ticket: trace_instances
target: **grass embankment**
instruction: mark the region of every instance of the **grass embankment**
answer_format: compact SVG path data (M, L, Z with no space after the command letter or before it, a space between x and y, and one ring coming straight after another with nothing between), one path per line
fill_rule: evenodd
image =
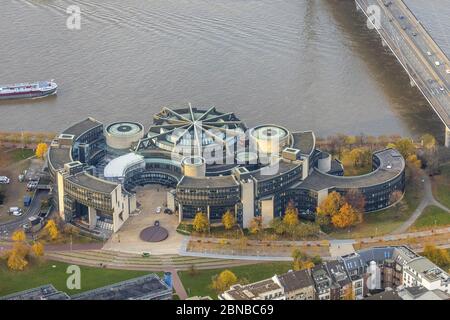
M434 206L427 206L424 210L420 217L416 221L410 229L410 231L414 231L428 229L436 227L441 227L450 225L450 213L438 207Z
M185 271L179 272L180 278L189 296L210 296L214 299L218 299L217 294L214 289L210 288L213 276L220 274L225 269L212 269L210 270L197 270L194 274L189 271ZM286 272L292 268L292 264L288 262L275 262L271 263L266 263L228 268L231 271L237 276L240 281L245 280L249 282L254 282L269 278L276 274L281 274Z
M35 155L34 150L25 148L26 149L15 149L9 152L10 154L10 158L13 162L17 162L22 160L27 159L34 156Z
M436 199L441 203L450 209L450 163L441 166L440 170L442 174L433 176L431 180L432 182L433 194Z
M8 294L36 287L47 284L53 284L56 289L63 291L70 295L75 294L115 283L144 275L150 273L143 271L134 271L124 270L104 269L84 266L80 266L81 272L81 290L71 290L67 289L66 282L69 275L66 271L69 264L53 261L44 261L27 268L25 271L16 272L8 270L4 263L0 263L0 297Z
M380 236L392 232L408 219L419 204L422 197L423 187L422 183L407 183L405 194L401 202L394 207L379 211L365 214L364 217L364 221L360 224L348 230L333 231L329 235L335 238L358 238L376 236Z

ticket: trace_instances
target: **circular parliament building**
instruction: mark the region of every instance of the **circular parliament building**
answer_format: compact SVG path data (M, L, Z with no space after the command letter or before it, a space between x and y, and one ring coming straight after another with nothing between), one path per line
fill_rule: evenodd
M281 126L270 124L249 128L233 113L220 112L214 108L195 108L190 105L184 108L164 108L156 115L146 132L142 124L135 122L116 122L105 126L94 118L88 118L68 128L53 140L48 152L48 165L54 186L56 204L62 218L69 223L83 218L90 229L101 228L116 232L136 209L136 187L151 184L163 185L169 188L167 195L167 207L177 213L180 221L191 220L198 211L205 212L211 222L220 221L224 213L229 210L234 213L239 224L245 229L255 216L261 216L264 224L282 215L288 203L292 201L302 214L315 212L317 205L331 192L335 191L343 195L352 190L358 190L366 197L365 211L369 212L389 207L393 191L405 191L405 161L398 151L389 148L373 153L373 172L360 176L344 177L341 163L316 147L313 131L300 131L292 132Z

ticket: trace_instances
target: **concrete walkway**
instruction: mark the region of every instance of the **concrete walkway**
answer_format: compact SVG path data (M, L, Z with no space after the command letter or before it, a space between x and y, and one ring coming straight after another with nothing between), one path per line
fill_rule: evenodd
M399 234L393 234L376 237L371 237L354 239L336 240L330 240L328 244L330 245L334 242L351 243L349 242L357 243L372 244L378 247L380 242L384 242L406 240L414 238L428 237L443 234L450 234L450 227L445 227L443 228L412 232L407 232ZM223 259L255 260L260 261L289 261L293 259L289 256L259 256L253 255L223 254L212 252L197 252L187 251L187 244L183 244L179 254L183 256L206 257L210 258ZM285 245L291 245L292 247L299 246L312 246L325 245L323 240L319 240L315 241L278 241L276 242ZM198 239L211 242L218 242L220 239L212 238L196 238L192 237L190 241L195 241ZM261 242L257 240L250 240L247 242L251 245L261 244ZM439 247L450 245L450 237L449 235L447 244L440 244ZM227 241L237 241L239 240L229 240ZM330 257L322 257L326 259Z
M177 270L173 268L171 268L166 271L173 273L172 274L173 288L174 288L180 300L186 300L188 297L188 295L177 272Z
M438 207L450 213L450 209L446 207L437 201L434 197L432 191L432 187L431 182L428 175L424 174L421 179L421 183L423 183L424 188L423 193L423 197L419 205L408 220L404 222L401 226L392 232L391 234L398 234L405 233L415 222L422 214L426 207L433 205Z

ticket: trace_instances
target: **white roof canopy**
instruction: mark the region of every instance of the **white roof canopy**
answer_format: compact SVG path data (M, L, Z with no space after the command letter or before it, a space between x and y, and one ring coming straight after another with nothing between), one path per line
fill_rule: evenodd
M104 170L104 178L117 178L124 177L128 169L136 165L141 166L143 169L145 166L144 157L140 155L133 153L129 153L114 159L108 163Z

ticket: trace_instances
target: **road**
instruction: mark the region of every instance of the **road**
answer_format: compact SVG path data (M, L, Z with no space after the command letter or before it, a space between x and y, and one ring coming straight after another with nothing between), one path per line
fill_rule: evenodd
M365 10L371 5L375 5L381 8L380 26L377 30L384 41L389 47L409 75L411 79L419 89L447 128L450 128L450 61L434 41L422 25L403 2L399 0L387 1L389 0L356 0L357 3L364 12L368 18L372 16ZM435 64L439 61L439 65Z
M48 190L37 190L32 202L24 214L13 221L5 223L0 225L0 239L9 239L11 234L16 230L22 228L22 225L28 222L28 217L35 216L39 213L41 204L41 200L48 198Z

